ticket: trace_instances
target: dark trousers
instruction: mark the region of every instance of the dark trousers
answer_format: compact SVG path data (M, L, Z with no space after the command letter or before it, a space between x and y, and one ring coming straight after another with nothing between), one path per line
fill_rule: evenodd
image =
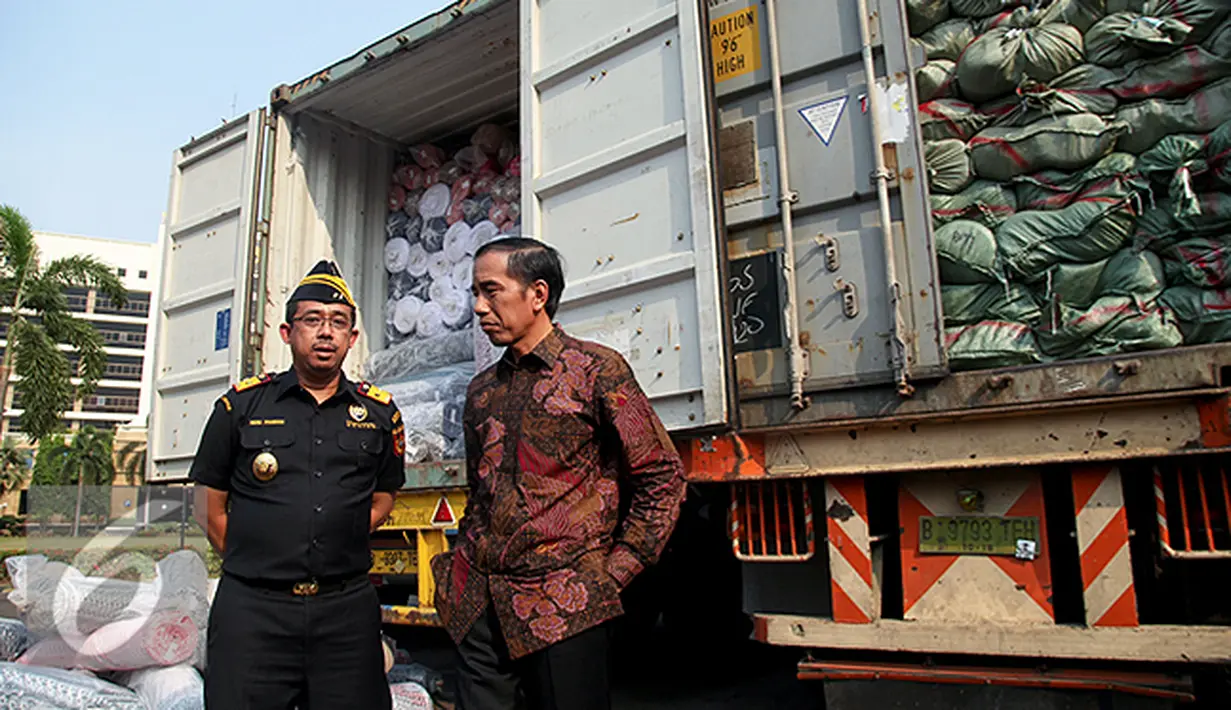
M459 710L514 710L519 689L523 692L528 710L610 710L609 651L609 631L606 625L596 627L517 660L510 660L508 649L494 612L490 607L458 646L458 688Z
M209 618L207 664L205 676L206 706L209 710L390 710L391 704L389 685L384 672L380 635L381 621L378 597L366 579L346 588L312 597L296 597L285 591L259 588L224 574L216 593Z

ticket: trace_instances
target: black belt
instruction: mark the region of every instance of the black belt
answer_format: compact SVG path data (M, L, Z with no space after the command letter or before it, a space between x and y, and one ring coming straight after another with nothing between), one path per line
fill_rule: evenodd
M343 591L361 584L368 583L369 578L366 572L360 575L342 578L336 577L304 580L296 582L252 579L228 573L228 575L247 586L274 591L282 592L295 596L313 596Z

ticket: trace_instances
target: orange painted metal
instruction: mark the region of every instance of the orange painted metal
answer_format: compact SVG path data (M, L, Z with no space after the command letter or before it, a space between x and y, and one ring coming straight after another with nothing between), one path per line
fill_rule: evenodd
M1213 532L1213 522L1211 518L1205 483L1206 479L1201 470L1196 471L1197 479L1197 486L1203 514L1205 536L1207 544L1207 550L1212 552L1216 550Z
M1177 463L1176 470L1180 502L1182 524L1184 533L1185 543L1184 551L1192 551L1192 544L1191 529L1190 529L1186 494L1184 487L1184 475L1182 466Z
M688 452L684 457L687 479L694 482L728 482L763 478L767 476L765 465L765 445L763 437L730 434L711 438L692 439L686 448Z
M1065 669L1039 669L926 666L871 662L843 662L803 661L798 664L797 676L799 680L891 680L915 682L972 685L991 685L1028 688L1045 688L1063 690L1106 690L1149 697L1191 702L1195 700L1191 683L1165 674Z
M731 484L730 531L733 552L738 560L753 562L771 562L804 561L815 555L815 538L811 500L806 484L792 480L771 480ZM799 527L801 517L804 525Z
M1201 426L1202 444L1207 448L1219 448L1231 446L1231 397L1224 396L1213 399L1204 400L1197 403L1198 418Z

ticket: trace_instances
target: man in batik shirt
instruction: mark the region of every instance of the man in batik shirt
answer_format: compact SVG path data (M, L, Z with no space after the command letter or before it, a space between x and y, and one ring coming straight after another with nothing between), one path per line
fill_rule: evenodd
M475 257L473 289L479 325L494 344L508 348L499 362L476 376L469 388L464 421L470 494L454 551L435 558L436 606L458 648L459 700L464 710L512 710L519 688L533 709L609 709L607 622L623 613L619 593L646 566L656 562L674 526L685 491L681 463L669 437L625 360L612 349L570 337L552 323L564 284L560 258L553 248L530 238L506 238L484 245ZM621 486L630 492L627 511L621 516Z

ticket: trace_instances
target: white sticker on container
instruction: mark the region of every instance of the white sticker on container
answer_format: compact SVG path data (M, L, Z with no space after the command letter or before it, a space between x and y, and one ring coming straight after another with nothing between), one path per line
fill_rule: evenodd
M887 90L879 81L873 88L877 93L879 108L878 117L881 127L883 143L905 143L910 138L910 106L905 82L896 82L890 85Z
M1015 558L1028 561L1036 559L1037 554L1037 541L1028 539L1017 539L1016 545Z
M843 96L800 109L799 113L803 119L811 128L825 145L829 146L834 135L848 101L848 96Z

